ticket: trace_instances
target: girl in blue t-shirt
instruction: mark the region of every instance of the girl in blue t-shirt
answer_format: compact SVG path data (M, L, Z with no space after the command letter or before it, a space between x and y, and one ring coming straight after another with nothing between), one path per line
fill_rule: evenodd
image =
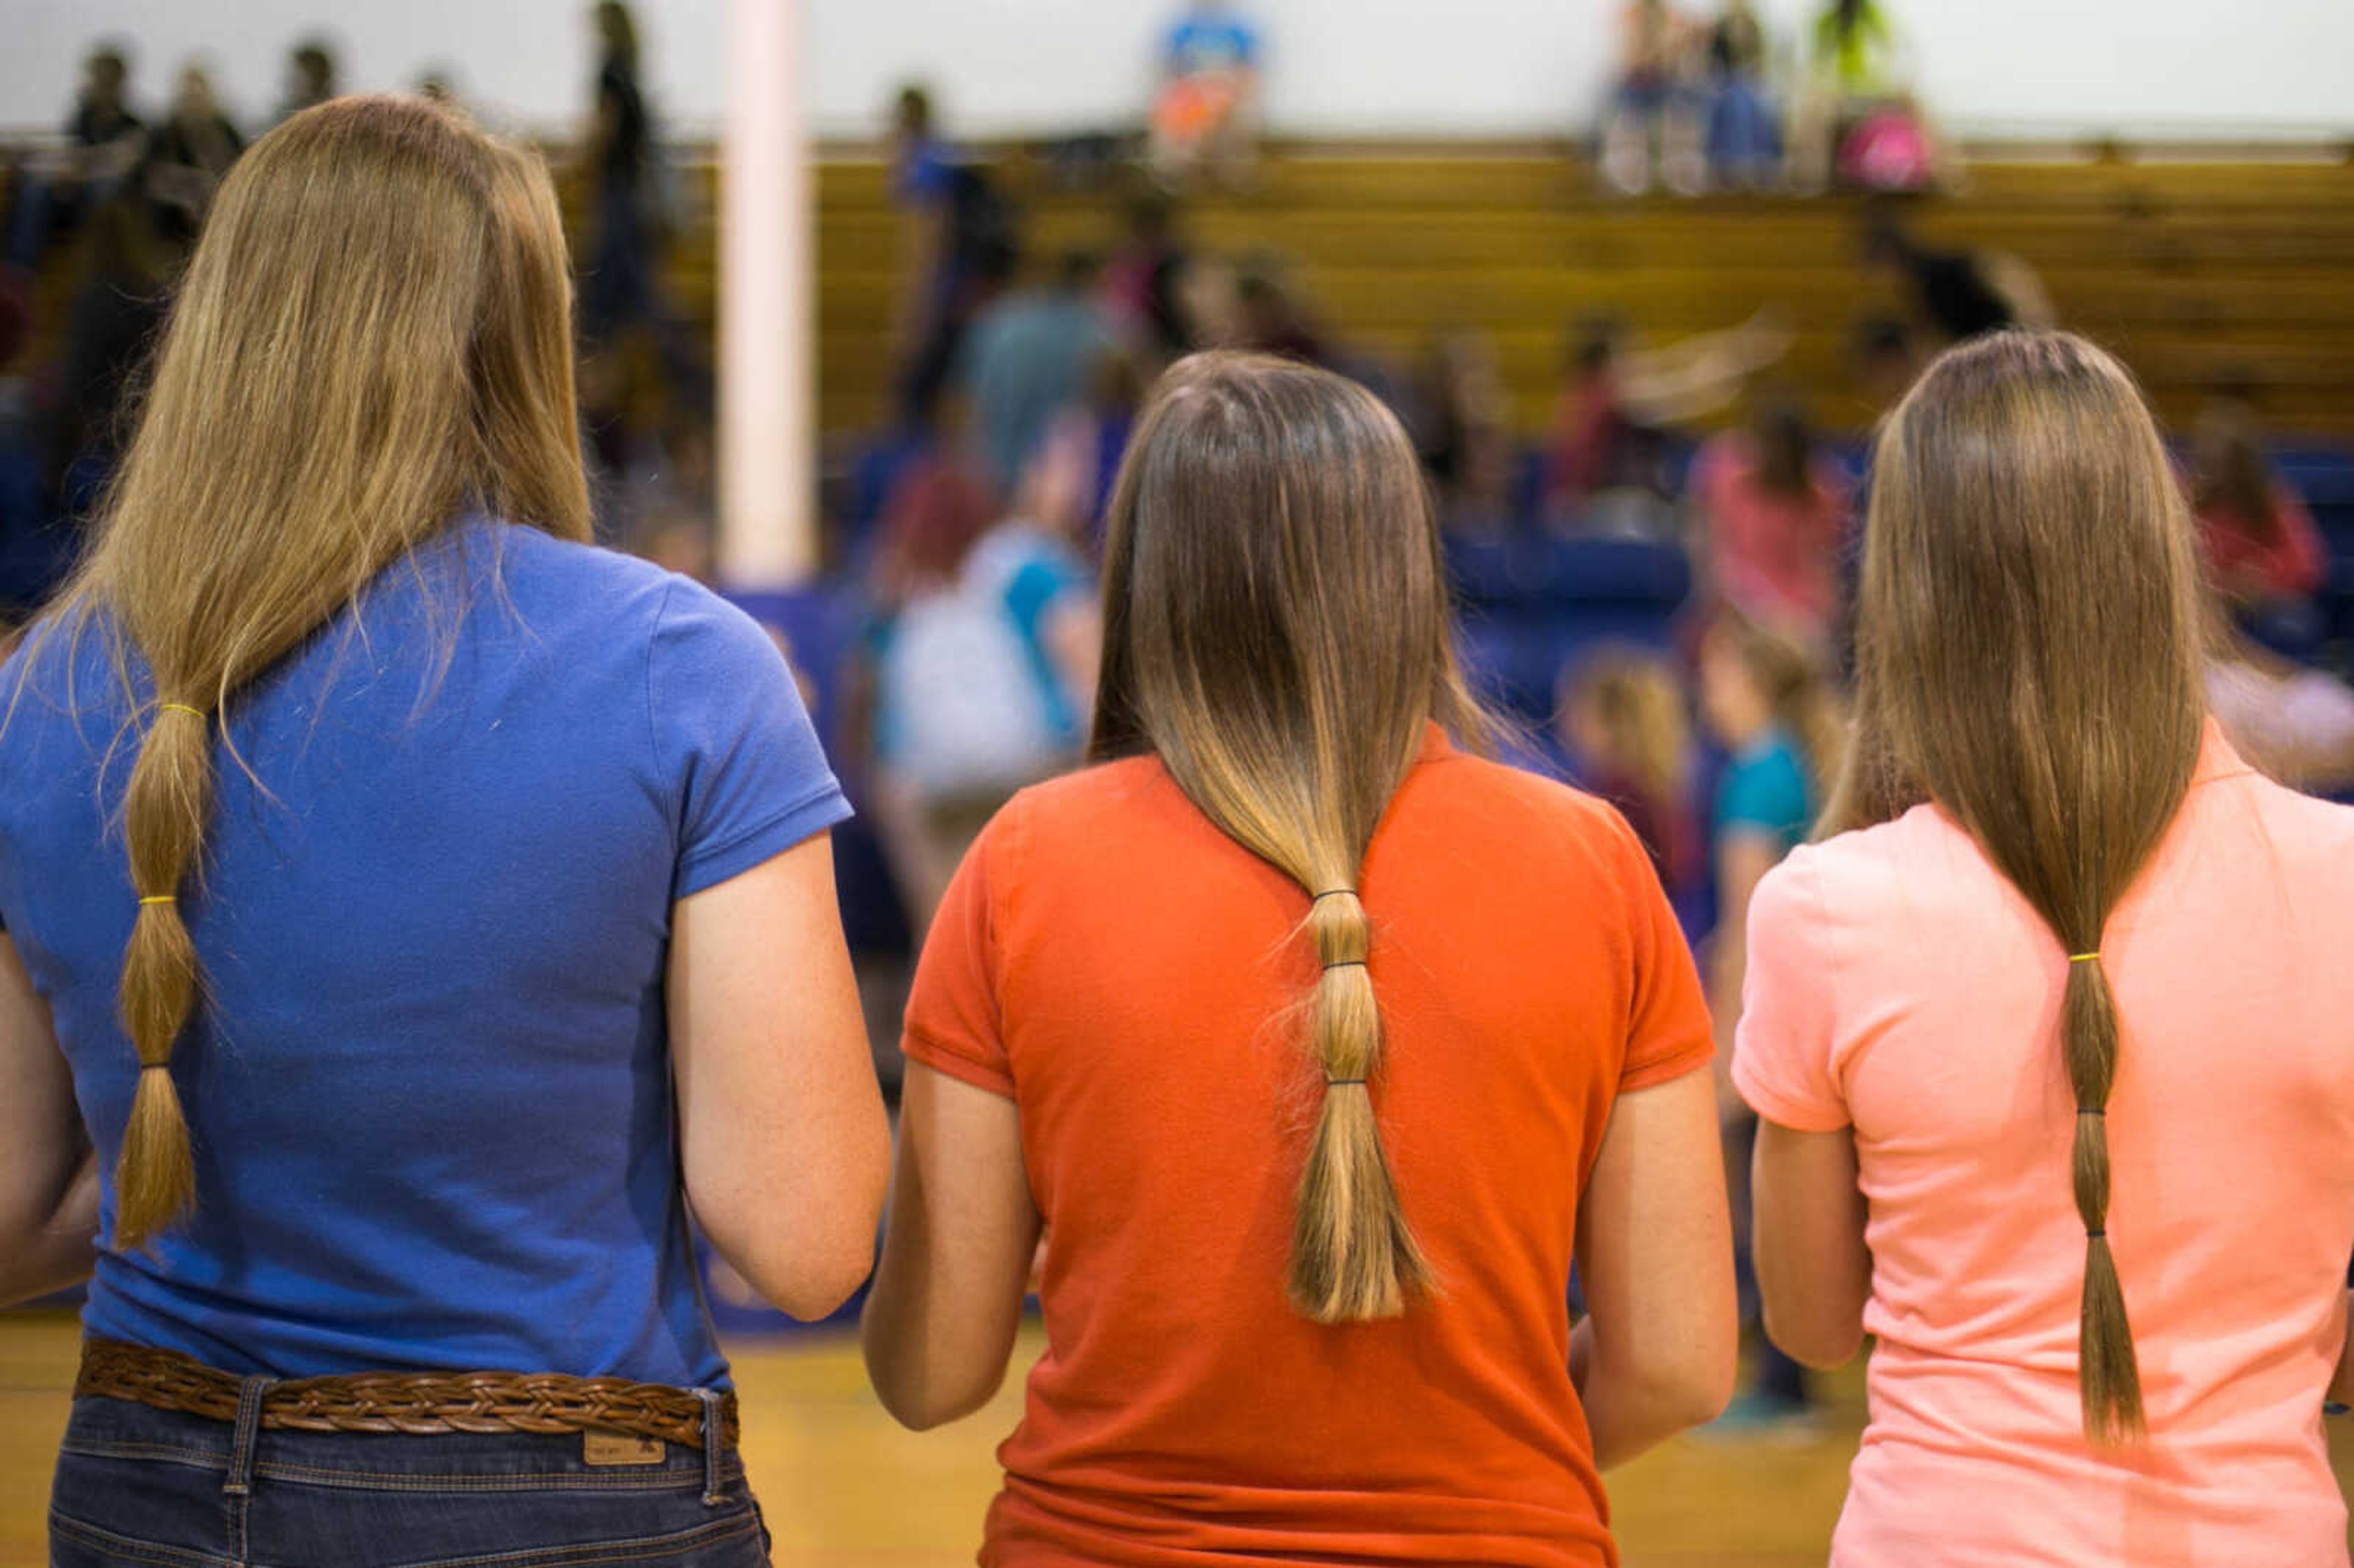
M1842 722L1812 652L1794 639L1728 614L1702 640L1699 656L1700 707L1705 726L1729 756L1715 794L1711 839L1719 911L1706 971L1718 1044L1719 1104L1726 1132L1736 1226L1745 1245L1748 1150L1755 1121L1729 1084L1731 1047L1740 1012L1746 950L1745 920L1752 895L1766 874L1809 836L1842 746ZM1756 1381L1723 1419L1734 1426L1778 1425L1810 1420L1812 1406L1802 1369L1761 1339ZM1744 1296L1754 1302L1754 1284L1746 1274L1744 1244Z
M712 1247L770 1301L804 1319L830 1314L866 1275L885 1180L886 1130L835 903L828 829L848 813L778 648L750 619L689 581L592 547L574 402L567 260L546 165L421 100L352 97L303 111L256 143L225 179L160 343L142 419L80 571L0 672L0 1306L88 1278L85 1353L49 1513L55 1563L652 1562L681 1568L753 1568L769 1558L736 1446L735 1397L698 1283L689 1208Z

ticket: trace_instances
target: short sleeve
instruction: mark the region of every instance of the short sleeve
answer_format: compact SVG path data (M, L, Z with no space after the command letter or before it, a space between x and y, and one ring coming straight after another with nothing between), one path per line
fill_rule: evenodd
M1626 895L1633 969L1627 1047L1617 1086L1622 1093L1652 1086L1705 1066L1714 1055L1713 1034L1703 992L1691 952L1649 854L1629 826L1614 811L1619 879Z
M1728 770L1721 789L1717 822L1719 832L1747 831L1771 835L1787 844L1804 835L1809 816L1804 775L1787 751L1778 748L1766 755L1736 763Z
M957 870L929 927L917 968L905 1018L903 1049L907 1058L989 1092L1013 1098L1015 1089L1002 1032L998 980L1001 969L996 903L1005 874L1002 862L1013 807L1007 808L981 833Z
M1769 873L1757 886L1746 916L1747 956L1741 1016L1737 1026L1732 1074L1736 1089L1762 1118L1798 1131L1831 1131L1850 1125L1851 1119L1833 1070L1833 1010L1828 924L1811 854L1803 849Z
M849 817L852 810L829 766L780 646L768 630L715 594L684 579L674 579L666 588L648 661L648 698L655 759L674 806L678 851L672 897L682 898L730 879Z

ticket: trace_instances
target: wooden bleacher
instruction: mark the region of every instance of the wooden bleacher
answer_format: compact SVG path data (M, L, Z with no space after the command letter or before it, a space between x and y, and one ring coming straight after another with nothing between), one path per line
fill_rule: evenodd
M1601 312L1622 313L1651 339L1729 325L1770 302L1798 332L1786 371L1830 425L1855 428L1869 418L1847 379L1846 333L1858 314L1896 304L1864 284L1857 266L1857 204L1844 199L1617 199L1596 196L1581 165L1561 156L1299 151L1271 156L1254 193L1197 201L1183 219L1190 243L1210 253L1285 253L1331 336L1352 349L1405 359L1434 329L1469 325L1492 336L1518 418L1533 429L1550 406L1568 323ZM2354 438L2354 164L2317 157L2269 163L1979 162L1962 193L1921 202L1915 228L1932 240L2013 251L2040 271L2065 322L2120 351L2145 379L2165 416L2181 420L2218 377L2246 378L2274 429L2310 436ZM821 420L828 430L868 427L883 417L889 375L885 338L896 241L885 165L845 156L821 164L818 222ZM1034 252L1114 242L1119 202L1108 195L1058 193L1024 155L998 156L996 177L1023 207ZM708 316L715 291L709 231L699 228L673 260L681 300L693 316Z

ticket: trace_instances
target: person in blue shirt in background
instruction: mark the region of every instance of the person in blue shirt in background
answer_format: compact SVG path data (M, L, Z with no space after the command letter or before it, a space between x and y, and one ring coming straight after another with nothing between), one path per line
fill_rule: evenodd
M1225 0L1195 0L1167 33L1161 54L1161 82L1151 109L1149 161L1160 178L1171 185L1182 185L1205 171L1229 185L1247 181L1256 154L1260 74L1260 42L1257 30Z
M1719 907L1706 971L1718 1043L1719 1098L1736 1217L1748 1215L1749 1148L1756 1124L1728 1081L1732 1043L1740 1014L1747 947L1745 925L1751 896L1766 873L1808 839L1821 810L1844 747L1844 722L1813 652L1798 640L1726 612L1702 641L1699 653L1699 704L1703 723L1729 756L1715 793L1711 842ZM1755 1382L1719 1421L1727 1429L1807 1426L1817 1415L1803 1369L1760 1336ZM1757 1322L1755 1281L1747 1265L1745 1221L1736 1219L1741 1283L1749 1323Z
M575 402L568 260L546 164L419 98L356 97L305 110L256 143L224 180L161 340L142 418L81 569L0 671L0 1305L88 1278L83 1365L51 1497L53 1563L660 1561L675 1568L758 1568L769 1552L735 1446L734 1393L695 1272L689 1220L763 1296L800 1318L832 1313L867 1274L886 1179L887 1131L835 900L829 829L849 812L777 646L748 617L690 581L592 546Z
M933 102L927 89L910 83L896 96L892 124L893 201L899 213L899 293L894 304L893 335L900 418L909 431L928 431L960 360L969 324L1011 276L1019 255L1014 212L984 170L964 158L938 133Z

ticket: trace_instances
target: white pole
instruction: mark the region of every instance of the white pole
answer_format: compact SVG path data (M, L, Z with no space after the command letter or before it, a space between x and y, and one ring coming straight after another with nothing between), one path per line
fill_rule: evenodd
M718 279L720 514L718 564L722 584L733 591L771 591L802 584L817 570L813 409L811 187L801 104L803 0L731 0L725 130L721 143Z

